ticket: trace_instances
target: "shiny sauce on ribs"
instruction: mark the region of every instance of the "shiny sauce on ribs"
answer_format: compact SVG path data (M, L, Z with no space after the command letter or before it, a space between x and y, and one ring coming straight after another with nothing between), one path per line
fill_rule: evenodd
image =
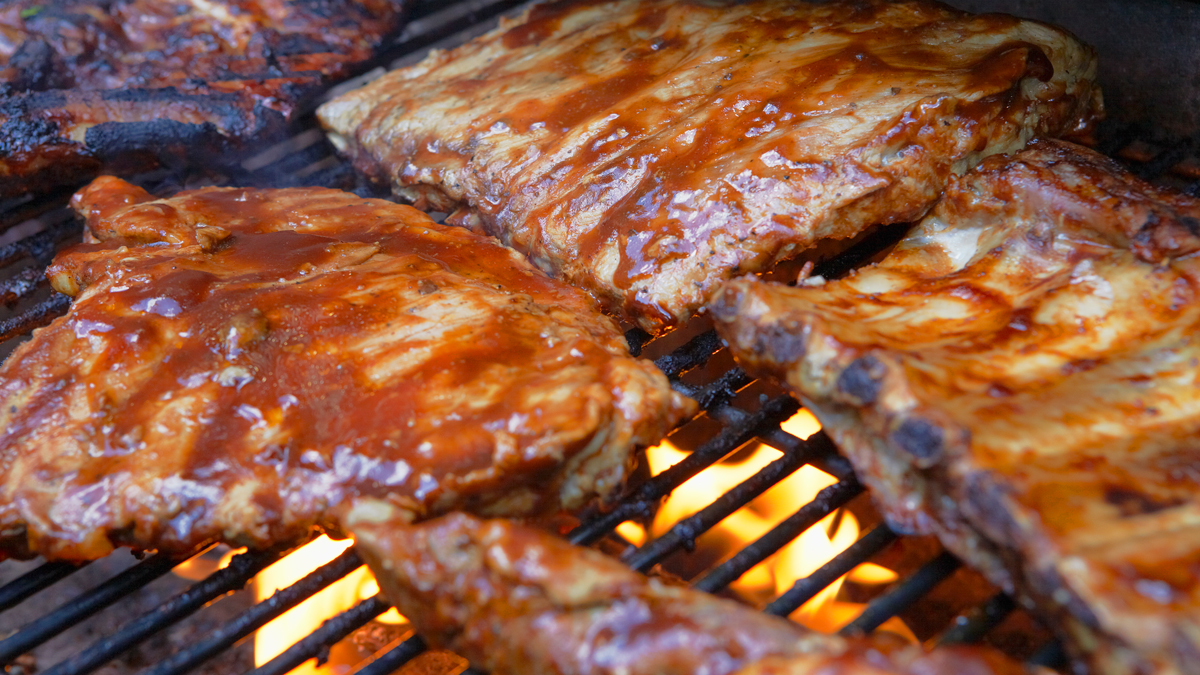
M550 280L514 252L484 237L436 224L415 209L332 190L201 189L160 200L118 179L103 178L75 196L75 207L87 217L90 240L61 254L48 272L56 289L76 296L69 312L19 347L0 370L0 461L6 469L0 489L0 516L8 554L84 559L100 556L116 545L184 551L208 539L258 546L299 537L314 526L338 529L329 511L364 495L388 499L411 518L455 508L510 515L577 506L620 485L635 444L655 442L693 408L652 364L629 357L622 335L585 294Z
M851 238L872 224L916 219L931 205L948 178L993 153L1018 149L1033 135L1084 131L1099 108L1093 52L1059 29L1002 15L973 16L930 2L681 2L627 0L604 2L546 3L478 40L392 73L322 106L318 116L359 169L421 206L459 212L456 219L501 237L551 272L598 295L607 305L653 332L688 319L729 276L760 271L825 239Z
M1200 648L1200 379L1200 199L1142 182L1109 158L1068 143L1040 140L1019 154L989 159L950 185L938 206L883 260L835 281L809 279L794 288L742 278L726 285L713 307L719 331L746 368L782 379L814 409L895 527L937 533L948 547L998 584L1031 600L1082 663L1101 675L1189 673Z

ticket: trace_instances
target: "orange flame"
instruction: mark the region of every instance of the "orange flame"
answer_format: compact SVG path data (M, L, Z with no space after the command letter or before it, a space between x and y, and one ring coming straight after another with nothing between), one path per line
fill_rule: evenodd
M853 515L844 511L826 517L772 556L746 572L730 586L747 596L785 592L796 580L807 576L856 540L860 529ZM837 479L813 467L806 465L722 521L697 541L700 546L723 540L730 554L763 535ZM265 663L320 626L323 621L378 593L378 583L364 566L259 629L255 637L255 667ZM659 537L680 520L709 505L713 499L751 476L781 455L771 447L759 444L745 460L720 462L685 482L663 503L648 533ZM859 614L864 605L835 599L846 577L863 584L883 584L895 580L895 573L872 563L863 563L795 611L790 618L810 628L833 633ZM261 601L344 552L352 543L321 537L264 570L255 580L256 599ZM647 451L647 461L654 476L688 456L666 442ZM819 422L804 409L781 425L789 433L806 439L821 428ZM292 675L344 675L352 666L329 662L318 668L312 658L292 671ZM639 524L630 521L618 525L617 532L629 542L641 546L650 536ZM891 619L881 627L917 640L899 619ZM376 620L396 624L407 622L393 608ZM225 566L235 551L226 554L219 566Z
M261 627L255 634L255 666L261 666L319 627L326 620L352 607L362 600L373 596L379 592L378 584L367 568L363 566ZM262 601L274 594L276 590L291 585L318 567L331 561L352 545L352 540L335 541L322 536L263 570L254 580L256 600ZM292 675L342 675L350 670L350 665L330 662L318 667L312 658L291 671ZM385 623L404 623L405 619L394 608L375 619Z
M854 542L859 536L859 524L851 513L843 510L831 514L803 533L778 552L752 568L731 584L732 588L747 597L756 597L768 593L780 594L789 589L797 580L808 576ZM729 554L762 536L816 496L819 491L837 482L834 477L807 464L722 521L697 541L697 546L723 545ZM680 520L708 506L715 498L753 475L782 455L770 446L757 445L745 459L723 461L694 476L675 490L661 507L650 527L650 535L660 536ZM880 584L896 580L894 573L878 565L863 563L792 613L791 618L810 628L825 632L837 631L860 613L865 605L836 600L846 577L863 584ZM646 451L652 475L657 475L688 455L665 442ZM808 411L802 410L782 424L785 431L806 439L820 429L820 424ZM639 546L648 536L635 522L625 522L617 530L626 540ZM882 627L917 640L897 618Z
M216 545L180 563L171 570L174 575L193 581L203 580L213 573L228 566L234 556L245 551L246 548L232 549L224 545Z

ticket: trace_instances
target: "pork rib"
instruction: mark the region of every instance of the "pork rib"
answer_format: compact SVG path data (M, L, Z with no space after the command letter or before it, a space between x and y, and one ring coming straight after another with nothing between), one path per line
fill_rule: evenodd
M941 203L883 261L838 281L808 280L793 288L746 279L731 282L713 303L719 331L746 367L784 380L813 410L851 460L892 523L909 531L936 532L946 545L1005 588L1029 598L1096 674L1110 675L1195 673L1200 652L1200 461L1195 438L1200 429L1200 354L1196 340L1200 311L1200 201L1141 182L1106 157L1071 144L1041 140L1013 157L993 157L950 185Z
M547 533L505 521L483 521L458 513L410 527L389 522L388 509L363 506L345 518L358 550L373 571L385 594L432 645L450 648L496 675L535 673L542 675L849 675L1014 675L1031 672L991 650L974 648L939 649L927 655L920 647L814 633L785 619L767 615L733 601L648 578L595 551L575 547Z
M548 279L516 253L487 238L436 223L410 207L327 189L266 190L206 188L159 200L120 179L102 177L74 198L94 241L62 252L48 271L55 289L76 296L68 314L34 333L0 368L0 553L80 560L101 557L117 545L185 552L210 539L258 547L302 537L314 526L339 530L329 511L364 495L389 499L412 519L464 507L488 514L516 514L577 507L620 486L636 445L656 442L694 408L650 362L630 358L622 334L585 294Z
M318 117L359 169L423 208L459 212L456 218L500 237L552 273L595 294L610 307L653 333L688 318L731 275L760 271L825 239L850 238L873 224L915 220L928 209L950 176L964 171L989 154L1019 149L1031 136L1083 131L1099 108L1095 53L1058 28L999 15L971 16L928 1L678 2L671 0L612 0L603 2L548 3L453 51L433 53L421 63L394 72L322 106Z
M330 81L348 76L354 66L368 59L387 36L400 29L403 0L190 0L182 3L153 0L13 0L0 5L0 199L83 183L101 171L130 173L151 168L157 163L227 164L247 150L278 138L299 108Z

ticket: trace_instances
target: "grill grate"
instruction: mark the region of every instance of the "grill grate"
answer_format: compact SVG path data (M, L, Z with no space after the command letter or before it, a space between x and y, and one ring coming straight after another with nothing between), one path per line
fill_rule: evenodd
M802 440L779 427L801 407L786 394L745 395L755 381L738 367L708 368L722 345L713 331L703 331L671 349L675 335L656 340L636 328L626 335L634 352L663 352L654 359L678 390L699 401L710 426L686 459L635 487L609 512L588 514L568 537L575 544L593 544L611 535L622 521L650 517L661 500L684 482L756 440L776 449L783 455L662 535L637 548L629 547L621 559L642 572L680 551L693 549L697 538L730 514L805 465L813 465L839 479L768 532L702 574L692 585L703 591L718 593L825 517L850 503L865 490L824 433ZM10 309L0 320L0 340L6 353L20 337L66 311L70 299L49 291L42 272L57 249L80 238L80 224L66 211L67 192L0 204L0 301ZM211 603L243 587L260 571L287 553L283 548L236 555L230 564L75 654L42 671L47 675L85 675ZM350 167L338 159L310 116L300 122L292 138L244 162L241 168L215 180L232 184L266 186L319 185L363 190ZM430 48L455 45L494 26L496 17L519 6L514 0L473 0L446 7L434 0L423 0L414 7L411 22L394 44L358 77L336 88L342 91L377 73L380 66L415 62ZM147 675L178 675L192 671L266 623L362 565L352 549L147 671ZM0 640L0 664L13 664L19 657L168 572L178 562L154 555ZM1166 141L1152 129L1131 125L1101 125L1099 150L1125 160L1141 177L1171 184L1200 196L1200 175L1176 169L1197 156L1198 140ZM765 612L785 617L858 565L867 562L902 538L880 523L823 566L765 605ZM962 566L947 552L934 552L916 571L873 600L842 632L870 632L918 601ZM337 616L252 674L280 675L311 658L322 658L332 646L387 610L388 603L376 595ZM937 639L938 644L977 642L1018 609L1012 599L1000 593L958 617ZM25 603L80 568L47 562L0 588L0 612ZM839 276L895 242L905 228L888 226L814 271L828 278ZM386 675L426 650L421 637L413 636L388 645L357 668L354 675ZM161 171L139 181L158 194L215 179ZM1034 663L1060 667L1066 660L1058 643L1049 642L1030 659Z

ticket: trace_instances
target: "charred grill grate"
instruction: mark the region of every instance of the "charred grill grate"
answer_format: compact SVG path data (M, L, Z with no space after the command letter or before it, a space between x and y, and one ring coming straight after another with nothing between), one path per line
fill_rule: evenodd
M611 511L589 515L568 537L576 544L591 544L611 535L621 521L649 516L662 499L687 480L755 441L774 447L783 455L642 547L627 546L623 561L644 572L676 552L692 549L701 534L803 466L814 465L839 480L759 538L696 577L694 588L716 593L821 520L861 495L864 489L828 437L821 432L804 441L779 426L801 408L792 397L776 392L746 402L745 390L755 381L738 367L706 368L722 346L711 329L672 347L675 335L654 341L636 328L627 334L634 352L663 352L654 360L680 391L698 400L712 425L684 461L634 487ZM67 192L0 203L0 300L9 310L0 314L0 341L6 354L22 336L62 314L70 304L67 297L51 292L42 273L56 251L80 237L80 226L66 209ZM276 549L238 554L231 563L74 654L38 671L47 675L83 675L98 670L123 653L243 586L288 551ZM265 186L314 185L355 188L355 177L350 167L336 157L310 117L298 124L292 138L242 163L239 170L220 176L199 177L166 171L142 177L142 183L164 194L196 181ZM362 565L351 549L288 588L255 605L173 656L142 671L150 675L176 675L191 672L273 619ZM0 662L9 673L20 657L169 572L179 561L153 555L0 639ZM445 7L432 0L424 0L415 6L408 27L373 65L412 63L430 48L457 44L492 27L497 16L520 5L513 0L472 0ZM1141 177L1167 183L1200 197L1200 165L1197 139L1170 142L1150 128L1116 124L1101 126L1099 150L1125 160ZM880 523L819 569L765 605L765 612L786 616L860 563L870 561L902 537ZM869 632L914 604L959 569L961 562L941 551L874 600L842 632ZM270 662L252 671L256 675L281 675L312 657L322 658L332 646L386 611L390 605L377 595L340 614ZM1000 593L951 622L936 639L938 644L976 642L1018 609L1012 599ZM38 600L40 594L81 568L63 563L45 563L0 588L0 613ZM424 642L415 635L384 648L358 667L354 675L385 675L424 652ZM895 241L903 231L886 228L814 271L827 277L839 276ZM1066 659L1057 643L1050 641L1030 658L1035 663L1060 667Z

